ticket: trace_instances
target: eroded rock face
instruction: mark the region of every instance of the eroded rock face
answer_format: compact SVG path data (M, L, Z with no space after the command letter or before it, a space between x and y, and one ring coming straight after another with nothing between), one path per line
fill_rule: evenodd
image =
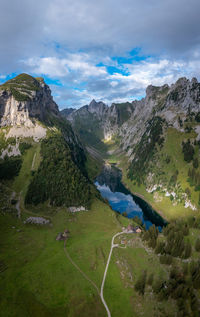
M58 107L52 98L50 88L45 84L43 80L37 82L38 85L36 90L29 89L27 95L28 96L27 100L18 101L14 94L13 96L12 90L7 89L2 86L0 90L0 127L7 126L17 126L34 127L34 119L39 119L40 121L44 121L49 113L57 116L59 112ZM19 84L17 88L19 92L21 92Z

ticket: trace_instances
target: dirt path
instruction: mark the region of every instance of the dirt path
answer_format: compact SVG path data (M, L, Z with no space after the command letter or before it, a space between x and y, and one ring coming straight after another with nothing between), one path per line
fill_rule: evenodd
M20 220L21 216L21 212L20 205L21 191L18 198L18 199L15 200L17 201L15 207L17 210L17 215ZM14 199L16 197L16 193L17 192L13 191L11 197L11 199Z
M18 212L18 218L20 219L21 218L21 214L20 203L20 195L19 198L16 204L16 206L15 206Z
M64 246L64 251L67 257L72 264L83 276L88 282L90 282L97 291L100 296L100 292L96 284L84 273L72 259L67 251L66 246L66 241L65 239Z
M112 253L114 247L118 247L118 244L114 244L114 239L118 236L122 234L124 234L124 232L120 232L116 234L115 234L112 239L110 252L108 258L104 274L103 279L101 286L101 290L100 295L103 303L106 309L108 317L111 317L111 314L109 309L105 301L103 294L104 286L107 273L111 257Z
M86 280L90 282L97 291L107 312L108 317L111 317L111 314L106 302L103 295L104 286L107 273L111 257L113 248L116 247L123 248L123 249L127 247L122 247L117 244L114 244L114 241L116 237L122 234L125 234L125 232L119 232L112 237L111 247L107 262L101 286L101 288L100 292L96 284L84 273L72 259L67 251L66 246L66 241L65 239L64 246L64 251L67 257L72 264L83 276Z
M32 172L34 169L35 161L36 157L36 153L35 152L32 163L31 170Z

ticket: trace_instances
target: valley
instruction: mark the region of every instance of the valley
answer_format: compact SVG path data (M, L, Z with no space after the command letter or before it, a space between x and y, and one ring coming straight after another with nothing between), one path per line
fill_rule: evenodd
M51 95L50 89L41 78L34 78L24 73L0 86L0 235L1 239L0 272L0 291L2 295L0 302L0 316L45 316L110 316L114 317L127 316L198 316L200 292L199 238L200 234L199 219L199 117L200 110L199 83L195 80L181 79L171 86L147 87L147 95L144 99L130 103L114 104L109 107L102 102L93 101L80 109L60 112ZM127 217L129 212L133 212L133 207L129 210L126 206L117 212L111 209L108 196L102 197L97 189L107 184L108 173L102 177L101 172L104 164L121 170L123 184L115 183L111 172L109 193L113 195L122 191L118 188L124 184L128 195L134 194L145 201L169 224L159 233L158 224L144 227L145 215L134 218ZM27 217L46 219L46 224L27 223ZM56 240L58 233L69 232L67 238L61 241ZM142 233L125 231L129 227L138 227ZM78 208L83 207L82 211L73 212L70 207ZM103 304L99 293L103 296L108 309Z

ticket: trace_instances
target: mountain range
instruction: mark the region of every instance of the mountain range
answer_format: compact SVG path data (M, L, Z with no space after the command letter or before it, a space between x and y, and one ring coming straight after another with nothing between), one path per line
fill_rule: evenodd
M65 110L61 111L62 116L69 120L82 141L86 145L101 152L106 151L105 143L111 141L118 145L115 152L127 158L126 171L129 179L139 193L146 194L149 200L148 193L152 193L153 198L149 199L162 210L167 198L171 200L172 210L174 205L180 204L187 208L195 210L199 209L199 197L198 193L200 186L199 176L200 172L198 168L200 131L199 120L200 122L200 85L195 77L191 81L186 78L180 78L175 84L158 87L151 85L147 87L145 98L136 101L118 104L114 103L109 107L102 102L97 102L94 100L88 105L84 106L77 110L71 110L67 114ZM193 179L191 179L189 170L192 170Z
M200 244L199 236L200 232L199 212L200 206L200 85L196 79L180 78L175 84L158 87L152 86L147 87L145 98L131 102L121 103L114 103L110 106L94 100L79 109L68 108L60 111L43 79L21 74L0 86L0 270L1 286L0 311L2 316L52 317L57 316L85 317L124 316L188 316L195 317L199 315L200 264L199 260ZM134 197L150 210L152 215L160 214L159 219L164 218L163 227L150 226L148 230L138 217L130 219L123 204L124 212L115 212L97 190L94 182L100 173L99 179L105 191L117 192L117 196L113 193L113 205L123 202L121 188L125 189L127 202L133 202ZM110 172L107 177L110 188L101 173L103 165L105 173ZM122 178L122 183L116 187L115 181ZM141 215L136 202L136 212Z

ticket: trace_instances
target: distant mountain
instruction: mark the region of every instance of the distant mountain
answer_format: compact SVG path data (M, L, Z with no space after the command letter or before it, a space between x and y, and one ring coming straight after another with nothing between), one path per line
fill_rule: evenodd
M114 103L109 107L104 103L92 100L90 104L84 106L79 109L68 114L63 111L62 115L71 122L75 130L79 135L84 144L89 144L98 148L102 150L104 147L102 140L111 136L115 134L125 121L126 121L130 118L134 110L134 106L129 102L120 104Z
M67 117L73 112L77 110L73 108L67 108L62 110L61 109L60 113L62 116L66 118Z

